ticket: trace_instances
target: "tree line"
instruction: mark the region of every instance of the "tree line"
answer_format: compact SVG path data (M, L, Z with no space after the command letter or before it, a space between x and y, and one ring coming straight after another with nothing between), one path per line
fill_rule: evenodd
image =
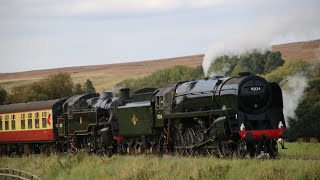
M200 79L204 78L204 76L203 71L201 66L195 68L184 66L179 65L173 67L161 70L159 70L147 76L139 78L134 79L134 78L127 79L120 82L115 85L114 89L120 89L124 87L126 87L130 88L131 92L134 92L140 89L148 87L149 88L157 88L162 86L166 84L195 79Z
M72 80L71 75L68 73L61 72L56 74L50 75L46 78L34 83L25 85L17 86L13 87L10 93L6 92L3 88L0 87L0 104L20 103L25 102L39 101L53 99L67 98L74 95L88 93L96 93L95 89L92 83L89 79L83 85L79 83L74 84Z
M282 58L280 52L264 51L255 49L239 55L230 54L222 56L215 58L209 69L208 74L212 72L219 73L226 76L235 76L239 74L239 72L249 72L261 75L269 73L274 70L278 67L283 65L285 61Z

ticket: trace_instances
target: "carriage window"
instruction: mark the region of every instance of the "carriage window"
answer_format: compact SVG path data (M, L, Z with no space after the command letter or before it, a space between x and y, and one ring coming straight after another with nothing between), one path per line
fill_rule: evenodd
M2 120L2 116L0 116L0 130L3 130Z
M32 113L28 113L28 129L32 129Z
M15 120L15 115L11 115L11 129L14 130L16 129Z
M9 130L9 115L6 115L5 118L5 130Z
M47 112L42 112L42 128L47 128L46 118L47 116Z
M25 129L25 114L21 114L21 129Z
M35 128L39 128L40 125L39 120L39 114L37 111L35 114Z

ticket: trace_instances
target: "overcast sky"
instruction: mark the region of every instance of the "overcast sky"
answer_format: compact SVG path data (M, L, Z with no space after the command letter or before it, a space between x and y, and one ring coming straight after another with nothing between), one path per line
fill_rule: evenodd
M197 54L212 52L216 45L222 43L235 49L243 47L264 47L272 44L315 39L320 39L320 0L228 0L224 1L218 0L87 0L0 0L0 73L85 65L106 64L156 59Z

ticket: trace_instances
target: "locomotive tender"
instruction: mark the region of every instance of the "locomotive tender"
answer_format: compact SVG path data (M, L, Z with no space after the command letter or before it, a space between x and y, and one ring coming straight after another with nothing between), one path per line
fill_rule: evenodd
M52 126L47 126L52 128L52 135L47 139L27 139L18 135L22 133L36 133L28 129L14 129L12 118L7 121L6 118L14 115L18 117L43 112L26 105L16 104L0 106L0 153L18 153L47 151L84 151L111 155L115 153L124 154L137 154L148 153L161 154L165 153L181 155L214 155L220 157L228 156L236 153L240 158L249 155L253 157L267 152L272 158L278 157L278 147L277 140L286 138L287 131L283 113L282 91L276 83L269 83L263 78L250 73L240 73L237 77L229 77L216 76L210 79L198 80L168 84L157 89L145 88L134 93L132 97L129 97L129 89L122 89L120 98L116 98L112 92L105 92L100 95L94 94L77 95L67 99L51 101L49 113L52 113ZM16 117L16 124L22 124L26 122ZM33 118L31 123L36 124L39 120ZM40 128L44 130L44 122ZM49 101L35 103L48 103ZM12 110L7 110L9 106Z

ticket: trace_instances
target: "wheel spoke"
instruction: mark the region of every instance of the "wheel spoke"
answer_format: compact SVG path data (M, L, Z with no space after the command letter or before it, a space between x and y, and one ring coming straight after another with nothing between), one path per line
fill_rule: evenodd
M237 156L241 158L244 158L246 155L248 151L247 150L247 146L245 141L243 140L239 140L237 143Z

